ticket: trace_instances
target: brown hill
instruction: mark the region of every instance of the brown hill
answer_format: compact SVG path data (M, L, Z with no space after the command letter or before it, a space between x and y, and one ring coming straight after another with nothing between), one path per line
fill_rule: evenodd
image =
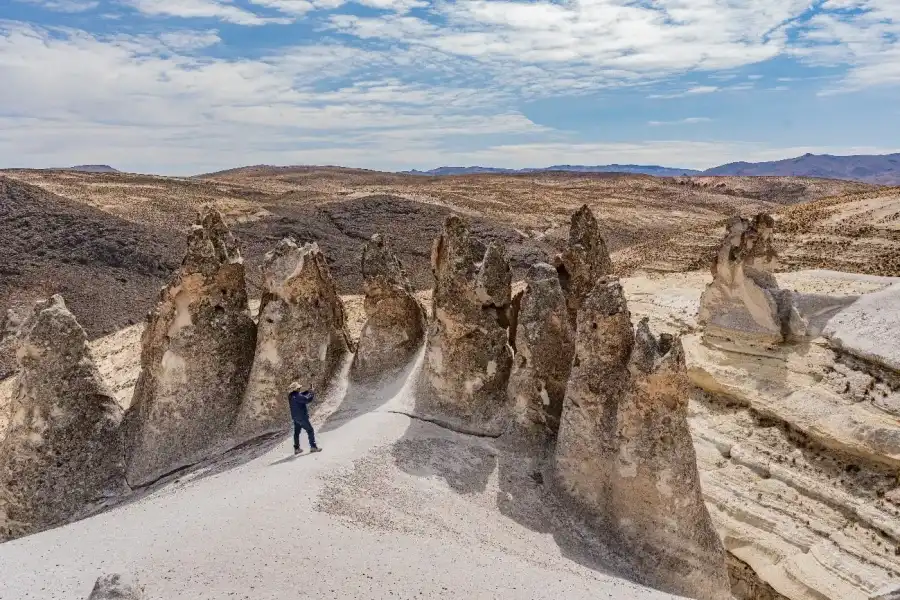
M810 153L798 157L776 161L754 163L742 162L730 163L704 171L703 175L780 176L797 176L855 180L874 184L893 185L900 185L900 154L835 156L831 155L815 155Z

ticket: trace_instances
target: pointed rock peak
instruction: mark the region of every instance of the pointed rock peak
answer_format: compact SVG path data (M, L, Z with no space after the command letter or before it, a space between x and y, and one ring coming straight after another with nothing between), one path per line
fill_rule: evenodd
M612 264L607 247L600 230L599 224L590 208L585 204L571 217L569 242L565 251L556 257L555 264L562 288L566 292L571 321L575 322L579 308L598 280L613 271Z
M445 220L441 235L435 241L432 256L432 269L438 271L448 271L463 274L471 274L475 269L477 264L483 260L486 249L482 243L472 237L468 224L463 218L455 214L451 214Z
M378 280L389 285L397 285L409 290L409 283L405 272L401 263L394 253L387 238L380 234L374 234L363 248L361 265L364 284Z
M298 246L293 239L285 238L278 243L275 248L265 255L263 267L265 285L268 292L283 299L290 301L302 298L317 297L325 290L330 294L334 293L334 283L331 279L326 260L318 245L314 242Z
M487 248L478 270L476 282L476 294L484 306L490 305L499 308L508 306L511 301L511 284L512 278L510 266L503 246L492 241Z
M196 222L191 228L187 242L187 249L183 264L183 269L193 272L219 268L220 264L242 262L239 245L227 226L221 213L213 205L206 205L200 211Z
M569 246L581 245L589 250L597 250L596 246L598 240L603 241L600 232L599 224L594 214L587 204L583 204L579 210L575 212L571 218L570 223Z
M35 303L33 311L20 326L19 336L22 341L18 353L20 367L29 368L37 358L44 362L48 353L58 357L67 357L77 354L87 354L87 337L85 332L67 307L62 296L57 294L47 300Z

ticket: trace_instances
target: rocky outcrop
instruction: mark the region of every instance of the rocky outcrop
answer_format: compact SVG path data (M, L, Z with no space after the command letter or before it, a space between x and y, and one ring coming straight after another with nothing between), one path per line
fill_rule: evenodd
M695 455L687 423L688 385L680 341L667 335L656 340L644 320L633 331L623 291L618 281L599 281L579 310L575 358L565 397L555 457L555 478L558 489L588 515L598 532L604 532L621 553L635 563L635 569L652 584L671 592L702 599L729 599L724 551L703 501Z
M421 415L441 420L459 427L482 432L499 432L504 428L507 415L507 387L512 361L512 353L508 341L509 311L511 303L511 273L503 247L492 242L486 247L472 236L465 222L458 216L450 215L445 222L443 232L435 242L432 251L432 270L434 275L433 318L428 331L425 360L417 386L416 409Z
M514 366L509 385L509 395L514 405L517 420L527 428L554 434L558 430L565 392L575 349L575 333L569 319L567 303L555 269L550 264L540 263L533 266L526 275L526 288L522 296L516 313Z
M126 447L129 482L133 485L146 484L172 471L196 462L226 437L237 416L253 360L256 328L249 314L244 267L238 245L217 210L206 208L189 235L186 255L180 268L160 294L158 304L148 316L141 342L141 371L126 419Z
M561 284L566 297L572 326L575 326L578 311L581 305L597 281L605 275L612 273L613 267L605 241L601 233L598 221L586 203L571 218L568 245L564 252L556 257L555 262Z
M11 419L6 436L0 443L0 541L30 534L76 518L92 505L125 491L123 441L121 426L123 414L111 392L105 387L89 353L86 335L59 295L36 306L35 311L22 325L19 333L20 345L17 353L19 369L11 404Z
M769 344L803 339L807 334L808 322L801 316L791 291L780 289L772 273L776 265L776 256L772 245L774 221L770 215L760 214L751 220L736 216L728 222L726 236L718 251L711 268L714 279L707 287L701 298L699 322L706 326L706 335L735 341L762 344Z
M265 290L261 302L258 322L256 351L249 382L235 427L236 436L243 439L282 429L290 424L286 398L289 384L296 380L319 391L324 391L350 346L343 306L323 254L315 243L298 246L291 239L284 239L266 256L263 269Z
M90 595L87 600L143 600L145 597L143 590L118 574L114 574L99 577L96 582Z
M385 376L409 363L424 340L426 322L424 309L415 297L403 268L383 236L375 234L363 249L362 259L363 286L365 297L366 322L362 330L350 374L353 381L371 381Z

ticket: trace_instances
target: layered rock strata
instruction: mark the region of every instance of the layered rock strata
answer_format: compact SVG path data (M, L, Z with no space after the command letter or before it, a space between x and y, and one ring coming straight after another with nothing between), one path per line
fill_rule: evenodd
M503 247L491 242L487 247L472 236L466 223L459 216L451 215L446 219L442 233L435 242L432 251L432 269L435 281L433 296L433 318L428 330L425 360L417 387L416 412L471 430L496 433L504 429L508 415L507 388L512 361L512 352L508 342L509 313L511 304L511 272Z
M728 599L729 590L724 551L703 501L695 456L687 422L689 388L680 341L667 335L656 340L644 320L633 330L622 287L618 281L599 282L579 309L575 359L565 398L555 456L554 476L558 489L585 512L596 529L607 533L618 550L635 563L636 569L647 582L671 592L702 599Z
M383 236L376 234L364 247L362 258L363 288L365 295L364 309L366 314L366 321L363 327L350 373L352 380L359 382L370 382L384 377L408 364L423 343L426 325L425 311L413 294L413 290L399 261Z
M235 428L236 436L243 439L282 429L288 425L286 397L290 383L295 380L320 392L324 391L350 346L343 306L324 256L316 243L299 246L291 239L283 239L275 249L266 254L263 269L265 290L260 304L255 355L249 381Z
M516 314L514 366L509 385L509 395L514 405L517 420L527 428L554 434L558 431L565 393L575 349L575 332L569 319L568 306L555 269L550 264L540 263L530 268L526 276L526 288L522 294Z
M125 492L123 441L121 426L123 414L111 392L106 388L89 353L86 335L59 295L37 305L33 314L21 326L17 356L19 373L14 386L11 407L11 421L0 445L0 541L34 533L76 518L92 505Z
M245 285L245 270L237 242L229 232L220 213L207 207L189 234L186 256L170 283L160 293L158 304L148 316L141 342L141 371L126 419L126 447L129 482L133 485L145 484L202 458L227 437L237 415L252 366L257 329L250 316Z

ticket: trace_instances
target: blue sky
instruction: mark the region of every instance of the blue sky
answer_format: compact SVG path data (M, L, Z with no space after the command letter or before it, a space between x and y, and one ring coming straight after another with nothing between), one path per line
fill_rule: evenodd
M638 163L703 168L736 160L772 160L806 153L883 153L900 151L900 0L585 0L581 1L419 0L0 0L0 167L43 167L102 162L127 170L171 174L191 174L249 164L331 164L391 170L473 164L514 167L572 164Z

